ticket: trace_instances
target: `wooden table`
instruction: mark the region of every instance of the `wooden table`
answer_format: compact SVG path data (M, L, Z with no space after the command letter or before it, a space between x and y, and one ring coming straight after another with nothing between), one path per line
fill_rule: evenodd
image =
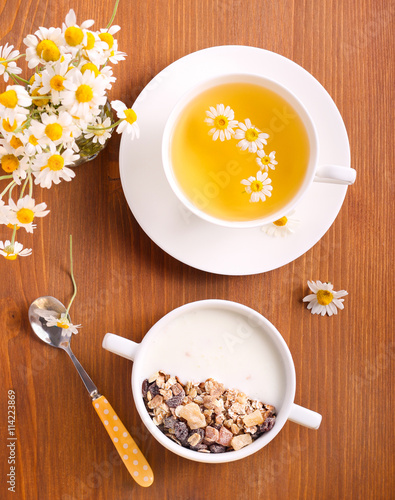
M114 69L118 80L110 97L124 99L129 105L155 74L182 56L202 48L226 44L243 44L269 49L292 59L314 75L328 90L342 113L350 138L353 165L358 171L357 183L350 188L338 218L320 242L299 259L275 271L249 277L227 277L200 272L171 258L153 243L140 228L129 209L122 192L118 168L119 137L113 137L108 147L96 160L79 168L75 180L50 190L36 190L36 200L47 202L52 214L39 222L34 236L23 234L23 241L34 250L32 258L0 262L1 388L0 406L1 466L1 497L33 500L118 499L202 500L209 498L234 499L395 499L394 436L394 247L393 201L394 39L395 2L389 1L342 2L281 0L277 2L229 0L153 0L121 2L116 20L123 28L118 37L120 48L129 54L127 61ZM130 388L131 363L101 349L102 336L109 330L138 341L161 316L187 302L207 298L224 298L244 303L262 313L280 329L293 354L297 376L296 401L323 414L322 427L316 432L291 423L264 449L244 461L214 466L190 462L167 451L148 434L135 409ZM26 315L30 302L40 295L52 295L67 303L73 290L69 276L68 235L74 236L75 272L79 289L71 317L84 326L73 340L73 350L140 444L155 472L155 483L148 491L137 486L116 458L113 447L92 408L84 388L65 353L46 347L32 335ZM60 26L70 5L67 1L3 1L0 10L0 39L22 49L22 39L40 26ZM300 300L307 292L307 279L331 280L337 289L348 289L344 311L332 318L312 316ZM16 462L17 495L7 494L7 390L12 388L16 394L17 437ZM73 4L79 20L94 18L99 28L106 25L112 10L111 2L85 0Z

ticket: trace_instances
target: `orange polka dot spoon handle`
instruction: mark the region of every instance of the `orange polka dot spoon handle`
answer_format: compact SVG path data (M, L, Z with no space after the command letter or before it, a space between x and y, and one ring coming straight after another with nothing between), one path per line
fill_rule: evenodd
M104 396L100 396L92 401L94 407L109 435L122 460L132 477L140 486L147 487L151 485L154 479L152 470L146 459L129 433L107 400Z

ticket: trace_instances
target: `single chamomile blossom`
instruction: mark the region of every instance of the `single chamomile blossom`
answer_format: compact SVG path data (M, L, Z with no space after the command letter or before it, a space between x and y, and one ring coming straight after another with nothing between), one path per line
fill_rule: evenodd
M64 85L65 81L70 78L69 65L69 59L64 61L59 61L52 65L47 65L44 71L42 71L41 78L41 86L38 92L41 96L50 93L53 106L60 104L62 92L66 89Z
M45 202L36 205L34 200L28 194L16 202L11 198L9 199L8 212L8 216L9 222L13 225L17 225L26 229L27 232L32 233L33 231L33 221L35 217L45 217L50 211L45 209L47 206Z
M105 81L99 77L97 79L92 71L87 71L83 74L77 69L72 69L72 79L65 81L64 84L67 90L62 93L62 104L72 116L74 116L90 122L91 115L97 116L100 112L100 106L104 106L106 101L105 90Z
M26 59L28 62L28 67L31 69L39 65L46 65L46 63L58 61L61 57L61 48L64 44L64 40L61 29L52 27L48 29L41 26L35 33L34 35L29 34L23 41L27 47L26 54Z
M71 48L73 54L78 52L81 44L86 45L87 41L87 37L86 30L94 24L94 20L87 20L83 22L79 25L77 24L76 15L73 9L71 9L66 16L65 21L63 24L63 32L66 44Z
M295 232L296 227L300 224L300 221L294 217L295 209L286 216L284 216L277 220L271 223L265 225L261 227L261 230L270 236L278 237L279 236L284 237Z
M3 75L4 82L8 82L10 73L16 75L21 73L22 69L17 66L16 62L11 60L19 56L19 50L13 50L14 46L7 43L4 47L0 47L0 75Z
M71 334L78 334L78 328L81 328L82 324L76 325L72 324L67 318L66 313L62 313L61 315L55 313L54 315L49 315L45 318L47 327L52 327L56 326L65 330Z
M272 151L268 156L263 149L257 151L257 156L256 161L262 171L264 171L268 172L270 167L271 170L275 170L275 166L279 163L275 160L275 151Z
M246 180L242 180L241 182L245 187L245 191L250 194L251 194L249 202L254 202L265 201L267 197L271 197L271 192L273 188L270 184L271 184L271 180L268 176L267 172L258 171L255 177L251 176Z
M34 135L41 146L48 145L52 143L55 145L64 144L65 146L74 141L74 139L80 135L80 130L74 123L71 115L66 111L61 111L59 115L55 114L48 115L47 113L41 113L41 123L36 120L32 121L30 126Z
M0 255L1 255L8 260L16 260L18 256L25 257L31 255L33 249L23 249L23 245L16 241L12 244L9 240L4 241L6 242L0 241Z
M116 100L111 102L111 106L116 112L118 118L123 121L118 125L117 129L117 133L121 133L125 131L131 135L131 139L138 138L140 133L139 127L136 121L137 120L137 116L134 110L130 108L127 108L125 104L118 100Z
M258 150L263 148L263 145L267 144L266 140L269 136L269 135L260 131L259 129L252 125L250 119L246 119L245 123L239 122L238 124L239 128L236 130L234 138L241 141L237 144L241 150L248 150L250 152L256 153Z
M230 140L233 134L235 134L234 128L238 125L238 121L234 119L234 111L228 106L226 107L222 104L218 104L215 109L212 105L206 113L207 117L204 121L213 128L210 129L209 133L214 141L219 138L221 142L225 140Z
M320 281L308 281L308 286L313 293L308 295L303 298L303 302L309 302L307 307L311 312L313 314L320 314L324 317L326 313L328 316L337 315L337 309L344 309L343 301L345 300L341 297L348 295L348 291L342 290L337 292L333 290L333 285L330 283L323 283Z
M93 129L88 127L88 133L84 133L84 137L87 139L92 139L93 143L98 143L104 145L107 140L111 137L111 133L112 129L110 128L111 124L111 118L107 117L102 123L102 117L97 117L96 122L92 125Z
M16 152L12 146L3 140L2 142L0 139L0 164L3 170L8 174L12 174L14 180L19 186L21 183L21 179L25 179L29 168L29 160L27 156L18 156ZM23 149L22 147L17 149Z
M32 100L25 88L20 85L8 85L3 93L0 93L0 114L3 120L7 120L12 125L15 120L18 124L24 121L29 112L28 107L32 104Z
M39 143L37 138L35 134L37 131L34 126L35 120L32 121L29 127L23 131L24 139L24 145L25 143L24 150L25 154L30 157L38 154L42 153L43 149Z
M41 187L49 189L52 185L52 183L59 184L61 180L70 181L75 177L75 172L66 166L79 159L79 155L74 153L71 148L66 149L60 154L56 149L54 145L50 143L50 152L47 152L37 155L32 162L32 168L35 179L35 184L39 184Z
M100 60L100 65L105 65L109 61L114 64L116 64L120 61L124 60L127 54L118 50L118 43L116 39L112 36L121 29L119 25L114 25L107 29L101 29L98 35L101 41L105 43L106 47L103 52L99 54Z

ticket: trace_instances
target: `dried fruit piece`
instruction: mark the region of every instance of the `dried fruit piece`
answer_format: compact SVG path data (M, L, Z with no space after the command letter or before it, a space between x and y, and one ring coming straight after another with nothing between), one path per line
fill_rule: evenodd
M252 443L252 439L250 434L241 434L239 435L234 437L231 441L231 445L235 451L236 451Z
M264 421L261 411L257 409L253 412L243 418L243 422L246 427L251 427L257 425L261 425Z
M178 413L179 416L187 420L188 425L191 430L207 426L206 420L199 407L196 403L190 403L185 406L182 406Z
M209 446L209 448L210 452L215 453L222 453L226 451L226 447L219 444L213 444Z
M211 444L217 442L219 438L219 431L215 428L211 426L207 426L205 430L205 441L207 444Z
M174 426L174 431L175 437L181 441L181 442L185 442L189 434L188 426L187 426L185 422L180 421L176 421L175 425Z
M217 441L219 445L220 444L226 447L230 446L231 441L234 436L232 432L227 429L226 427L222 426L219 431L219 437Z

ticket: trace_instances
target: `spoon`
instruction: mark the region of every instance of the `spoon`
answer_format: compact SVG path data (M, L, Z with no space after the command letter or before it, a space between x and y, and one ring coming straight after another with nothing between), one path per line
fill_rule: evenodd
M37 299L30 305L28 313L30 323L34 332L41 340L54 347L60 348L67 352L74 364L82 380L92 399L92 403L121 458L132 477L139 485L145 487L150 486L153 482L153 473L151 468L144 456L131 436L126 429L105 397L99 393L97 388L87 373L74 355L70 347L70 341L72 334L66 330L57 326L47 327L47 318L53 312L61 314L66 312L66 308L60 301L53 297L45 296Z

